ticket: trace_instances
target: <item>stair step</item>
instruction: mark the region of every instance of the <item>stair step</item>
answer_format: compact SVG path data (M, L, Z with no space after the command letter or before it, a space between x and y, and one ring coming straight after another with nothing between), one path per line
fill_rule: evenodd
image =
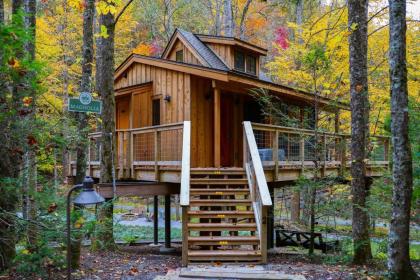
M249 261L261 260L261 252L258 250L200 250L198 251L190 250L188 252L188 259L191 261L242 261L240 260Z
M190 194L195 195L229 195L244 194L248 194L250 193L249 189L230 189L232 188L226 189L221 188L209 189L205 189L199 188L201 189L196 189L192 188L191 190L190 188Z
M244 169L242 168L191 168L190 173L192 175L244 175L245 173Z
M255 231L256 229L256 224L254 223L188 223L188 230L195 231Z
M190 201L190 205L193 206L244 206L242 205L250 206L251 204L251 200L247 199L197 199L191 199Z
M259 244L259 239L255 236L201 236L199 237L188 237L188 241L190 244L197 245L255 245Z
M219 178L214 179L208 178L191 178L190 180L190 184L193 185L247 185L248 183L247 179L233 179L227 178L229 179Z
M188 215L193 217L208 218L254 218L254 212L252 211L204 211L198 210L196 211L188 211Z

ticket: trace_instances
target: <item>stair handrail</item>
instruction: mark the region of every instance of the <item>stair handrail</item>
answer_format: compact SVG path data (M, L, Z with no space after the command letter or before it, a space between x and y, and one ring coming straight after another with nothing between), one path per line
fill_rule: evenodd
M190 202L190 158L191 136L191 121L184 121L183 128L183 139L182 152L181 175L180 201L180 206L189 206Z
M254 170L259 193L261 200L262 206L272 206L272 202L264 171L255 138L252 127L251 122L247 121L243 121L244 131L244 139L246 146L244 149L249 151L251 158L251 162ZM245 169L248 174L248 167L247 165L246 158L244 158Z

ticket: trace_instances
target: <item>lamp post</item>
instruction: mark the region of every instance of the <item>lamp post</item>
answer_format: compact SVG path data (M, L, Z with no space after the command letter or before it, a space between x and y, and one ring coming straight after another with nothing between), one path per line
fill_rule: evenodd
M70 219L71 209L71 196L73 191L82 189L79 195L73 200L73 204L79 206L99 204L106 200L93 189L94 184L94 180L90 177L86 176L84 179L82 184L75 185L68 191L67 196L67 213L66 217L67 225L67 279L71 279L71 223Z

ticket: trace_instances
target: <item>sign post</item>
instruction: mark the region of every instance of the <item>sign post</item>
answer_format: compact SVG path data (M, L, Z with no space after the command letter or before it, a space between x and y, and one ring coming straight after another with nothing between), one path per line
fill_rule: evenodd
M88 92L81 92L79 96L79 98L69 98L68 107L68 111L79 112L89 112L101 114L102 110L102 101L93 100L92 95Z

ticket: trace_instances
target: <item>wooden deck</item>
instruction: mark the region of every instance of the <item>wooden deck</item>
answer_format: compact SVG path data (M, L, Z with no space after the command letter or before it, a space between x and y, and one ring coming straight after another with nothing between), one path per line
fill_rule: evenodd
M174 124L134 129L117 130L116 144L117 164L117 179L166 183L181 183L183 133L184 127L183 122ZM251 123L252 130L267 182L282 182L293 181L302 175L308 178L313 177L314 159L313 139L315 132L310 130ZM322 176L333 176L346 175L351 165L349 150L350 135L320 132L319 136L323 151L320 162ZM367 175L372 177L381 176L388 167L389 138L382 136L372 136L370 148L370 159L367 166ZM91 133L90 140L87 175L98 178L100 174L100 133ZM237 167L224 167L218 168L210 167L191 167L191 173L197 173L204 172L217 174L223 172L240 174L244 172L243 166ZM75 163L73 160L70 167L72 174L75 174Z

